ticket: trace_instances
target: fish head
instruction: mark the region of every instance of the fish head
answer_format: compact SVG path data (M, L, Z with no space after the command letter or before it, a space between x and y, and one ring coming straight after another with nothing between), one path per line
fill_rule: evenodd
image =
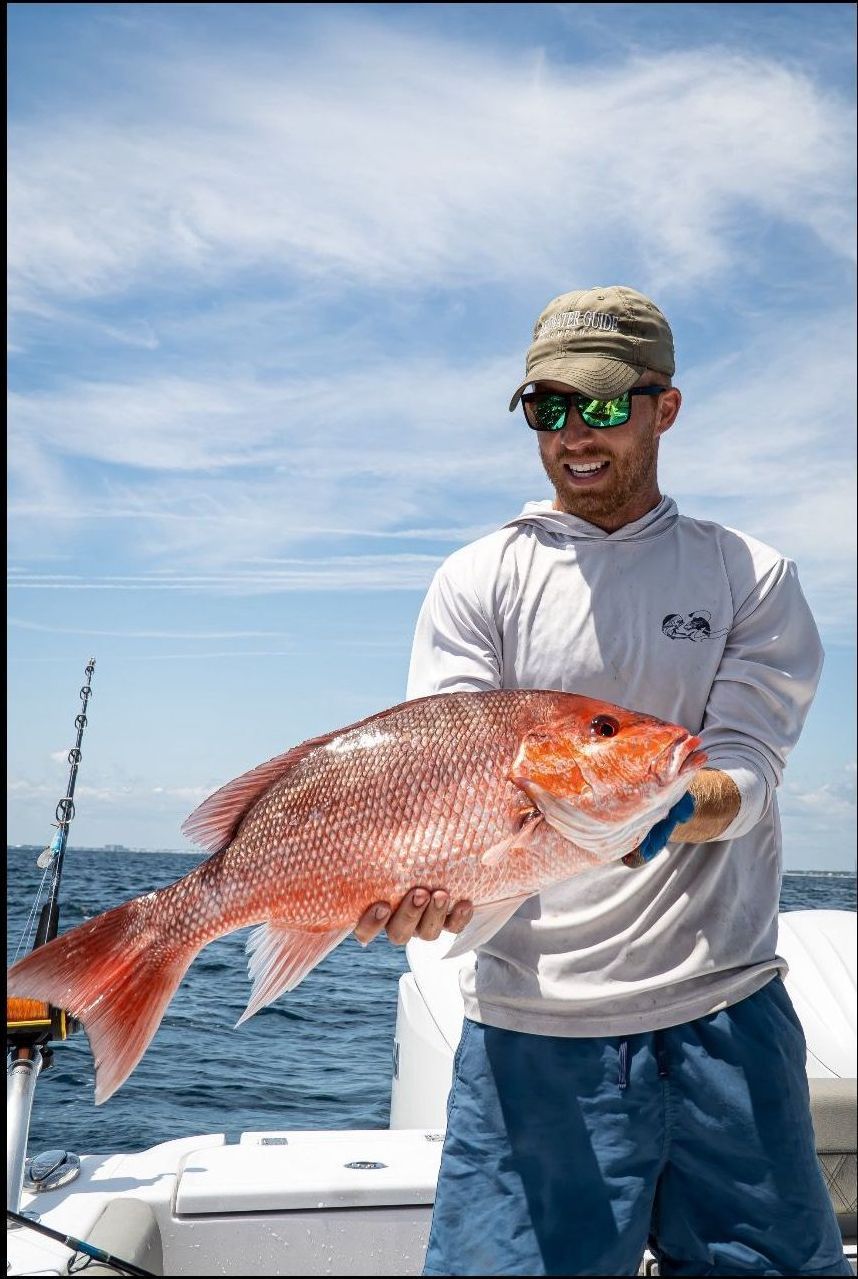
M687 790L693 773L706 763L699 739L681 726L603 702L568 694L559 705L556 716L535 726L522 737L509 777L539 808L551 824L573 842L591 851L613 856L620 847L627 854Z

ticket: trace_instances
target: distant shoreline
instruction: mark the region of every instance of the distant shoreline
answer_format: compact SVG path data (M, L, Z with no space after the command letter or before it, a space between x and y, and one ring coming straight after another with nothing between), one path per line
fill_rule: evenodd
M193 848L143 848L120 845L88 846L69 844L69 851L89 853L115 853L129 854L194 856L202 858L207 855L204 850ZM805 875L846 877L855 878L856 871L851 870L799 869L784 869L783 875ZM46 844L7 844L7 852L39 853L44 850Z

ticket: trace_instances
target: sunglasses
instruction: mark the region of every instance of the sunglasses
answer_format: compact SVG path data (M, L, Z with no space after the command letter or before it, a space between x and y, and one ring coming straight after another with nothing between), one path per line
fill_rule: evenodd
M520 398L528 426L535 431L555 432L563 429L567 422L570 407L574 406L586 425L594 429L603 429L625 424L629 419L631 412L631 397L637 395L658 395L669 388L660 386L645 386L631 389L621 395L608 400L595 399L583 393L564 393L553 391L536 391L525 393Z

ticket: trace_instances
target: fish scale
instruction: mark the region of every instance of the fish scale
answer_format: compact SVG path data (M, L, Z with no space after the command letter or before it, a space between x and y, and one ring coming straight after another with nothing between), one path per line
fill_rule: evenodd
M228 783L196 809L182 829L213 855L175 883L134 899L41 946L9 970L10 993L46 1000L84 1023L96 1061L96 1102L104 1101L127 1077L147 1047L180 981L199 950L217 937L255 923L248 945L252 992L241 1021L298 984L356 925L369 906L380 900L396 907L411 888L445 889L451 901L472 901L474 917L450 950L453 955L485 943L535 892L630 852L687 788L692 772L706 761L697 740L679 726L576 694L539 690L441 694L402 704L334 733L307 742Z

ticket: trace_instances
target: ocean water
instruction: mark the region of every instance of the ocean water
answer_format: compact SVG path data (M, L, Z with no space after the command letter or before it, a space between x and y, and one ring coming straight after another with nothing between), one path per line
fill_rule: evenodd
M398 980L407 967L404 952L381 936L365 950L348 937L297 988L235 1030L249 993L244 946L249 929L211 943L187 973L144 1057L122 1088L102 1106L93 1105L93 1059L83 1031L54 1046L54 1064L39 1079L32 1116L29 1152L60 1146L81 1153L142 1149L175 1137L224 1132L231 1141L247 1130L302 1128L372 1128L387 1127ZM181 877L199 860L194 855L77 849L71 846L64 861L60 928L63 932L106 909ZM856 910L856 882L851 873L817 872L785 874L780 910L832 908ZM8 849L9 921L7 959L13 958L42 876L34 851Z

